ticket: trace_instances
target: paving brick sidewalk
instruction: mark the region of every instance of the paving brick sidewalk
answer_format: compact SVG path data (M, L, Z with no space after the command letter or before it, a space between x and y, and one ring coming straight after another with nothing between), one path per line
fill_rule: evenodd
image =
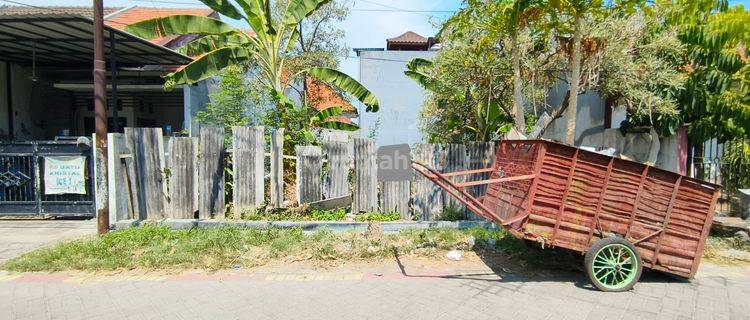
M750 319L750 271L739 268L727 268L704 265L697 279L691 282L679 281L657 273L647 273L634 291L623 293L603 293L592 289L581 274L553 272L545 275L525 276L514 273L497 274L481 263L449 263L427 269L416 263L407 264L403 273L394 261L381 264L322 269L296 266L278 266L249 271L232 271L216 273L160 274L140 275L136 273L113 275L66 274L22 274L0 273L0 319L404 319L715 319Z
M94 221L88 220L6 220L0 219L0 264L11 258L40 247L58 242L62 240L77 237L96 234L96 226Z

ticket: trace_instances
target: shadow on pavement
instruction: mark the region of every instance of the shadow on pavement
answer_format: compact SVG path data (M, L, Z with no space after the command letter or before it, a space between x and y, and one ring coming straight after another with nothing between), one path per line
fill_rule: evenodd
M403 276L413 278L428 278L473 280L502 283L547 282L570 282L576 287L587 290L599 291L589 281L583 269L583 256L572 252L566 257L567 261L559 261L551 263L549 267L541 266L525 266L523 262L497 250L480 248L473 250L482 261L493 272L435 275L409 274L401 260L398 252L394 247L392 250L393 256ZM647 283L689 283L691 280L644 268L640 282Z

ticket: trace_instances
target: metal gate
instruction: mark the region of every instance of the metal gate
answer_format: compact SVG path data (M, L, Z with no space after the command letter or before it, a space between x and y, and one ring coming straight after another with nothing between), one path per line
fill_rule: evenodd
M95 211L94 205L93 168L90 145L83 144L79 145L75 140L62 140L58 141L41 141L0 143L0 216L93 216ZM84 186L85 190L83 194L64 193L50 194L49 187L45 188L45 178L46 162L61 159L60 156L79 156L84 157Z

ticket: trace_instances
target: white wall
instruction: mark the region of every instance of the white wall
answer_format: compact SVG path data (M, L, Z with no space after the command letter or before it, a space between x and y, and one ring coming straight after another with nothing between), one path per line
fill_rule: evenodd
M380 118L380 122L375 139L377 145L386 145L404 143L412 144L423 141L423 137L419 129L419 121L418 116L422 108L425 97L425 91L414 81L405 75L406 67L406 62L415 57L434 59L436 51L360 51L360 74L359 81L375 94L380 103L380 110L376 113L365 112L364 106L360 104L359 107L361 135L366 137Z
M184 102L183 123L183 129L188 132L190 136L198 136L199 132L199 124L196 118L196 114L201 111L204 111L209 100L209 91L210 93L209 83L212 79L208 79L199 82L193 85L183 85Z
M575 145L581 145L586 140L597 137L604 131L605 115L605 102L595 91L588 91L578 97L578 106L576 124ZM565 112L563 116L554 121L547 130L544 135L545 138L564 142L566 129L567 117ZM560 81L549 93L547 100L547 104L556 108L560 106L565 96L567 89L567 83ZM596 144L602 144L598 140Z

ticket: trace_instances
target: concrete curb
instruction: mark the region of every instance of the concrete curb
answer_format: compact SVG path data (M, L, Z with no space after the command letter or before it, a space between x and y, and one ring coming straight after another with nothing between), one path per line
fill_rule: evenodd
M333 232L361 231L366 231L370 223L366 222L324 221L245 221L223 220L177 219L168 218L161 220L124 220L115 222L111 229L118 230L152 224L162 224L174 229L207 228L225 226L233 226L259 229L280 228L284 229L291 228L299 228L305 231L329 230ZM389 233L415 229L420 230L432 228L457 229L461 230L476 227L480 227L494 230L499 228L493 222L477 221L397 221L395 222L381 222L381 231Z

